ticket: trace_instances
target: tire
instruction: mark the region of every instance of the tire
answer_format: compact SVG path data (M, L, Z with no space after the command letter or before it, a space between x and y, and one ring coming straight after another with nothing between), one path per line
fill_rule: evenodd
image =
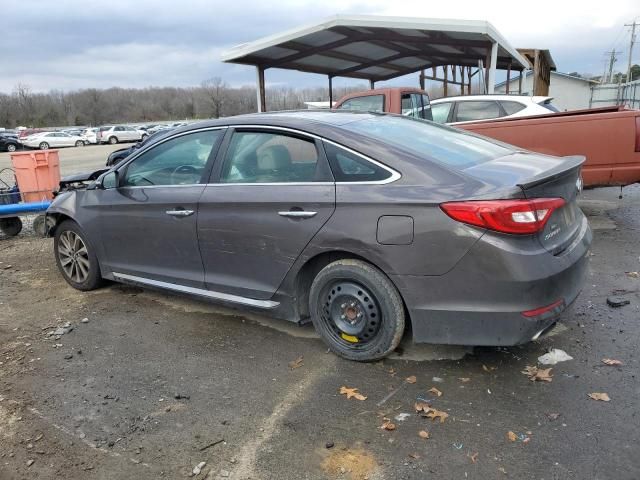
M78 140L77 142L76 140L75 147L83 147L85 146L85 142L80 140Z
M15 152L17 148L16 145L12 144L8 144L7 147L7 151L10 152Z
M143 134L141 137L140 141L143 142L148 138L148 135L147 134Z
M398 291L388 278L377 268L363 261L352 259L346 259L333 262L322 269L315 278L311 286L309 301L309 309L315 329L334 353L348 360L363 361L373 361L381 359L393 352L401 340L405 327L405 311L403 302Z
M39 148L40 150L44 150L49 149L49 144L46 142L42 142L39 144Z
M108 143L112 145L119 143L117 137L113 136L111 136L110 138L109 136Z
M39 236L43 237L47 236L53 227L55 227L55 219L51 216L43 215L39 215L34 218L32 225L35 233Z
M87 291L95 289L101 286L105 282L102 278L97 258L92 247L87 240L85 234L78 224L71 220L64 220L56 229L54 240L54 253L57 265L59 270L66 282L74 288L83 291ZM62 263L70 259L73 263L73 253L75 253L75 265L64 264ZM79 238L82 243L76 243L74 238Z
M0 229L6 236L11 237L18 235L22 231L23 226L22 222L19 217L10 217L6 218L0 218Z

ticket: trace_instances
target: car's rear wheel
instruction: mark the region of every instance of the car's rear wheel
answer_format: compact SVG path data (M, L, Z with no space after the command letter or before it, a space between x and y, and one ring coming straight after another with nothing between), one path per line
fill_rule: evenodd
M85 145L84 141L78 140L77 142L76 140L75 146L77 147L81 147L85 146Z
M41 142L39 145L39 149L44 150L49 149L49 144L46 142Z
M85 291L92 290L101 286L103 282L97 258L82 229L73 220L64 220L56 229L54 241L54 251L57 265L64 279L74 288Z
M140 141L144 142L148 137L148 135L147 134L143 134L141 137L141 140Z
M8 144L7 147L7 151L10 152L15 152L16 150L16 146L13 144Z
M403 335L405 324L405 312L401 297L394 285L380 270L365 262L353 259L342 259L329 264L319 272L312 283L310 295L310 311L314 327L333 352L349 360L364 361L371 361L383 358L392 352L398 345Z
M117 137L113 136L112 136L108 138L108 143L113 145L118 143L118 141Z

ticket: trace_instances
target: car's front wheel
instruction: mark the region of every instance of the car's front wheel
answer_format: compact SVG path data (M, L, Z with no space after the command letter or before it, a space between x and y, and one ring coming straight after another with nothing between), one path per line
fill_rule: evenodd
M49 149L49 144L46 142L42 142L39 144L39 148L40 150L44 150Z
M85 142L81 140L77 140L79 141L76 141L75 146L77 147L81 147L85 146Z
M113 136L112 136L108 138L108 143L113 145L118 143L118 141L117 137Z
M78 224L71 220L65 220L56 228L54 242L54 252L57 265L64 279L74 288L84 291L92 290L99 287L103 283L97 258L87 239L85 234Z
M7 151L10 152L15 152L16 150L16 146L13 144L8 144L7 147Z
M333 262L322 269L317 275L312 284L310 294L310 307L311 317L315 328L333 352L349 360L370 361L381 359L388 355L398 346L405 328L405 310L400 294L388 278L380 270L365 262L353 259L345 259Z

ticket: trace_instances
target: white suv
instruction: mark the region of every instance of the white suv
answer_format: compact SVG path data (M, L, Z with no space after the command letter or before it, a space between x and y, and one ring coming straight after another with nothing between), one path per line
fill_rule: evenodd
M137 142L145 139L148 135L145 131L137 130L127 126L104 126L99 128L96 136L98 143L105 143L114 144L122 142Z
M552 97L538 96L492 95L469 95L465 96L447 97L431 101L431 107L433 119L436 123L458 124L470 122L488 121L493 119L519 117L549 114L560 111L551 103Z

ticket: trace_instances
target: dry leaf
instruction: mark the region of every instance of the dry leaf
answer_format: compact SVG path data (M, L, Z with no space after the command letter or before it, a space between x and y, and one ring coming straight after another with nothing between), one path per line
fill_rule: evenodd
M416 376L413 375L406 378L406 382L410 384L415 384L417 380Z
M607 393L601 392L594 392L587 395L591 398L591 399L601 401L609 402L610 398Z
M421 456L415 453L409 453L408 456L409 458L414 459L419 459L420 457Z
M639 278L640 276L640 272L636 271L631 271L629 272L625 272L627 276L631 277L632 278Z
M443 393L441 391L434 387L432 387L432 388L428 390L428 392L433 394L437 396L438 397L442 396Z
M470 455L471 462L475 464L477 460L479 453L480 452L475 452L474 454Z
M551 372L552 368L544 369L539 369L535 366L526 366L522 373L528 376L531 381L541 381L552 382L552 376Z
M560 414L561 413L548 413L547 416L549 419L550 420L554 421L559 418Z
M384 417L383 420L384 423L383 424L380 428L384 430L392 431L396 429L396 425L395 424L391 422L389 418Z
M393 367L389 369L388 373L393 377L396 375L397 372Z
M509 431L507 434L507 439L508 437L509 441L514 442L517 440L517 436L513 431Z
M303 356L299 356L298 358L293 361L289 362L288 366L289 366L290 369L296 369L304 365L303 362Z
M619 360L614 359L604 358L603 360L602 358L602 363L609 366L616 366L621 365L624 363Z
M422 430L418 432L419 437L423 438L424 439L429 439L430 437L430 435L428 431Z
M352 397L358 400L363 401L367 399L367 397L358 392L358 388L349 388L343 385L340 389L339 393L347 396L347 399L351 399Z
M415 411L419 413L420 412L424 412L426 413L430 408L430 407L427 403L421 402L416 402L414 405Z
M470 381L471 379L467 377L459 377L461 378L457 378L463 383L466 383Z
M432 408L431 407L427 413L426 411L426 417L431 419L434 420L439 419L440 423L444 423L446 418L448 418L449 414L443 411L440 411L436 409Z
M493 371L497 369L497 367L489 367L484 364L483 363L482 368L484 371L489 372Z

